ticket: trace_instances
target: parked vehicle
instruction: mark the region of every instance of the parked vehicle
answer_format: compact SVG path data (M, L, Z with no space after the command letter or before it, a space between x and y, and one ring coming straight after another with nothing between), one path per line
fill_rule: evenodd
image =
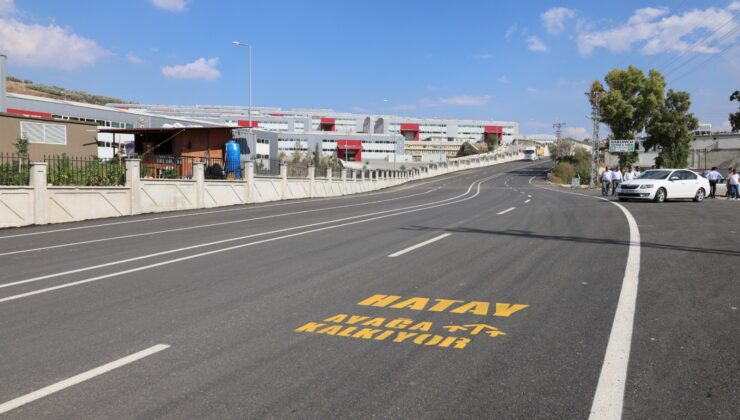
M626 201L630 199L653 200L657 202L662 202L668 199L692 199L697 202L702 201L709 192L709 183L707 179L693 171L685 169L658 169L646 171L637 178L623 183L617 188L617 195L620 201Z

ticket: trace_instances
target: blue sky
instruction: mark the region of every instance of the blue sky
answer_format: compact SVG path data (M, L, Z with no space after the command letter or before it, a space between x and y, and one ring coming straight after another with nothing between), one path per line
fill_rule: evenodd
M732 91L740 89L740 1L687 0L598 2L590 1L402 1L378 0L370 2L318 0L306 1L165 0L34 0L0 0L0 52L8 55L10 75L145 103L192 104L247 104L247 50L231 45L235 39L253 44L253 99L256 106L331 108L340 111L409 115L510 120L519 121L523 134L551 133L553 121L566 121L570 136L590 136L589 108L583 94L593 79L602 78L611 69L632 64L645 69L654 67L667 75L670 88L691 92L694 114L717 129L728 129L727 114L738 108L727 100Z

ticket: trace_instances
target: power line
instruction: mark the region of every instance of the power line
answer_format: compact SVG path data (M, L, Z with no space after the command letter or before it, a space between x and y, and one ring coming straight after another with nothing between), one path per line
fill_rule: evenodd
M703 64L716 57L716 55L721 54L739 45L740 45L740 41L737 41L732 44L728 45L728 46L718 53L710 56L705 60L699 63L699 64L688 71L675 78L671 80L672 84L701 67Z
M698 58L702 57L699 52L693 51L696 55L689 58L672 69L664 71L666 77L667 76L675 72ZM722 37L717 39L718 43L733 35L740 30L740 24L739 24L730 32L729 32Z
M702 44L709 39L718 33L720 29L721 29L729 23L734 21L735 17L740 13L739 11L731 16L728 20L724 22L703 38L692 45L693 46L698 46ZM666 69L674 63L679 60L686 54L693 51L691 49L687 49L682 51L675 57L670 60L665 64L655 67L662 67ZM650 62L649 66L653 64L654 60Z

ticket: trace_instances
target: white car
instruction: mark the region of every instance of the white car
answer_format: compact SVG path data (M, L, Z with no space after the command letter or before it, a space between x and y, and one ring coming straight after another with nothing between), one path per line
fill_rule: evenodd
M622 183L617 189L617 195L620 201L625 201L632 199L653 200L661 203L667 199L692 199L697 202L703 201L710 189L708 180L695 172L685 169L656 169L646 171L634 179Z

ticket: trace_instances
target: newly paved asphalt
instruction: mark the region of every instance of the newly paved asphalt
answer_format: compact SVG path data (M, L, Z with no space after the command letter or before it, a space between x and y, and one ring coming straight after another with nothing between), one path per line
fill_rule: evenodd
M601 373L626 270L631 235L622 209L590 192L573 193L542 181L548 162L518 162L442 176L367 195L151 215L0 231L0 414L8 418L261 418L588 418ZM624 419L736 419L740 417L740 235L740 202L709 200L704 202L620 203L635 217L641 238L639 282L626 381L620 410ZM359 304L376 295L396 296L377 306ZM392 258L388 256L433 239L437 240ZM162 344L137 360L122 359ZM120 360L115 368L94 370Z

